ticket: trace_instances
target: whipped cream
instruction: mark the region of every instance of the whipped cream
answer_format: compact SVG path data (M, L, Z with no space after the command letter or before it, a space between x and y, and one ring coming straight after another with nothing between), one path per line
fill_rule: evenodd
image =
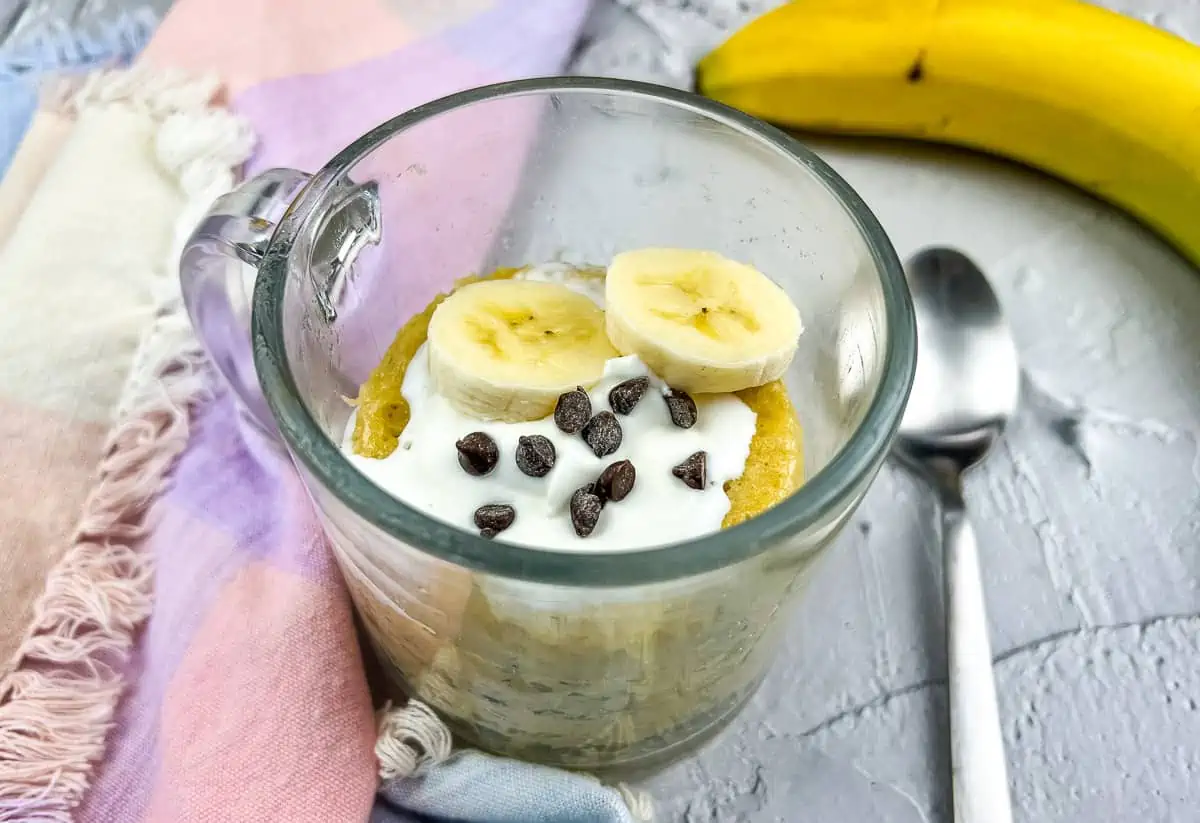
M569 264L556 262L543 264L525 269L517 273L513 279L560 284L577 293L589 298L601 308L605 308L605 291L604 270L599 268L592 270L581 270Z
M412 414L395 451L383 460L359 456L352 452L353 417L347 426L343 449L348 459L374 483L417 510L462 529L474 532L473 512L485 503L513 505L517 519L495 540L549 549L576 551L614 551L638 549L682 541L718 531L730 505L722 485L743 473L756 423L756 414L738 398L732 395L697 398L698 420L690 430L672 424L663 394L668 388L635 355L608 360L602 380L589 391L593 414L609 409L608 391L626 379L647 376L651 386L628 416L617 415L624 436L617 452L598 459L579 435L560 432L552 418L518 423L482 421L458 412L434 390L429 372L427 347L422 345L410 363L401 389ZM627 458L637 470L634 489L623 501L607 503L593 532L584 539L575 534L568 506L574 490L595 480L607 465ZM477 430L495 439L501 456L495 469L483 477L468 475L459 465L455 442ZM544 478L529 477L519 470L514 459L519 436L541 435L553 442L557 455L554 467ZM546 265L522 274L532 279L553 279L592 297L598 283L602 300L603 280L574 274L568 266L559 271ZM707 488L692 490L671 473L673 468L697 451L707 451Z

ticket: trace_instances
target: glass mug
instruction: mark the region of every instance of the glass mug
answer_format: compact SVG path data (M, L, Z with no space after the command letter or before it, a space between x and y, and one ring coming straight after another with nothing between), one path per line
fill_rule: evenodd
M911 386L917 348L911 302L895 252L864 202L827 165L784 133L724 106L663 87L606 79L549 77L469 90L411 110L365 134L313 176L286 169L266 171L217 201L184 250L181 274L186 305L202 342L239 399L243 415L287 448L314 502L367 634L394 689L428 703L465 741L502 754L569 768L603 770L654 767L690 751L729 722L765 677L789 611L821 556L862 498L891 444ZM682 543L634 551L558 552L491 541L424 515L365 479L338 449L358 389L403 324L467 274L552 261L603 266L616 252L648 246L708 248L753 265L777 281L798 304L807 329L785 380L804 426L806 483L788 499L743 524Z

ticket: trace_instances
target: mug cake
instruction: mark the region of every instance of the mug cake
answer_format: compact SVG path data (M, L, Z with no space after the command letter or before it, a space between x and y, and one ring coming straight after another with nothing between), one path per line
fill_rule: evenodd
M787 294L758 270L710 251L655 248L618 253L606 268L541 264L463 280L405 323L357 395L342 447L353 464L382 489L426 514L488 539L562 552L629 551L691 540L754 517L792 494L802 482L802 429L782 379L803 331L799 312ZM363 563L344 562L351 594L397 687L431 705L455 730L480 746L527 759L586 769L663 756L668 741L691 741L720 726L752 693L764 668L775 611L807 567L807 557L751 561L718 586L737 608L694 596L714 584L699 578L625 590L554 589L413 558L402 571L371 574Z

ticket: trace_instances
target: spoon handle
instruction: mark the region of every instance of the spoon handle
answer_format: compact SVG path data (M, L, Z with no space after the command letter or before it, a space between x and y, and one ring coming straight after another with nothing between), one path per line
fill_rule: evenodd
M952 784L955 823L1011 823L1012 819L1005 754L998 711L991 652L975 534L963 508L952 505L943 509L944 566L947 612Z

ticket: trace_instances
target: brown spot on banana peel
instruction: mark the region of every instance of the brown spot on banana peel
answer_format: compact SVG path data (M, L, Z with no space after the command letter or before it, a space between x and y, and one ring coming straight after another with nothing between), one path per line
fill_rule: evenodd
M956 21L966 22L975 12L960 19L958 13L978 5L947 0L911 0L877 5L898 15L901 6L921 7L919 25L898 26L894 39L884 32L888 48L864 64L874 70L886 70L894 98L887 116L854 105L840 106L834 84L818 85L828 77L820 62L796 61L792 74L801 95L816 92L820 110L788 105L786 63L782 74L767 76L753 55L771 48L782 52L789 36L791 50L801 50L804 39L795 32L812 32L812 6L843 8L838 0L826 4L789 3L753 22L735 36L737 46L720 48L706 60L702 91L734 105L757 110L750 113L806 133L863 134L926 139L1009 158L1089 190L1139 219L1200 268L1200 222L1193 219L1200 202L1193 145L1180 138L1134 140L1087 111L1033 103L1034 114L1018 105L995 105L990 125L977 121L986 99L981 95L966 112L957 107L968 90L964 78L945 77L937 53L933 70L928 66L929 54L952 36ZM1139 23L1109 16L1106 20L1128 26L1129 42L1113 43L1112 54L1130 62L1121 66L1165 69L1167 52L1177 56L1173 65L1186 66L1193 59L1195 46L1151 30L1154 46L1134 47ZM1050 133L1077 130L1078 143L1089 140L1089 150L1064 153L1028 135L1014 139L1031 116L1041 117ZM1174 126L1167 134L1194 135L1200 102L1192 98L1182 111L1147 103L1145 112L1161 109ZM978 59L1003 57L1002 40L978 29L971 35L980 38ZM1086 29L1086 15L1103 12L1083 3L1058 4L1063 13L1079 14L1080 37ZM1054 45L1046 40L1047 55L1060 48L1067 54L1079 41ZM938 105L955 107L951 122L943 126ZM929 93L944 82L953 93L944 98ZM1095 31L1095 45L1107 42L1103 28ZM1037 4L1012 4L1013 11L1035 9ZM854 37L845 36L842 48L855 49ZM983 92L984 75L968 84ZM873 87L873 93L886 94L887 84ZM779 85L755 86L778 79ZM1153 50L1156 60L1144 59ZM1041 67L1050 72L1052 61Z
M926 55L925 51L921 49L918 53L914 61L911 65L906 74L907 83L914 84L921 83L924 78L925 72L924 63Z

